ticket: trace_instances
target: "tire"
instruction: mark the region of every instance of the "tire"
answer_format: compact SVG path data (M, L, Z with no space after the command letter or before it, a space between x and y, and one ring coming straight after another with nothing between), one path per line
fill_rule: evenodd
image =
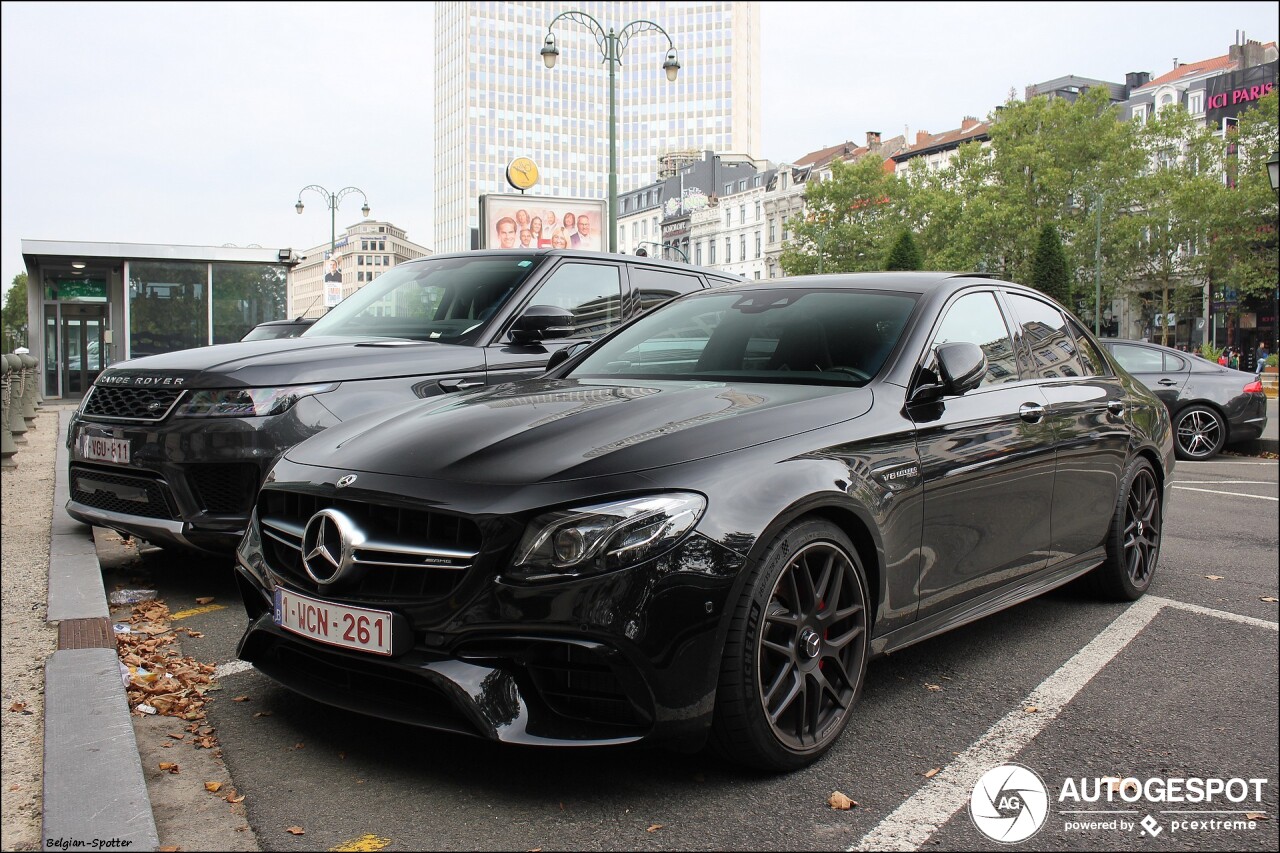
M1212 408L1201 405L1193 405L1179 412L1174 427L1175 450L1178 460L1198 461L1207 460L1217 455L1225 444L1227 433L1227 426L1222 417Z
M862 689L868 655L868 597L865 573L855 548L841 529L826 520L799 521L782 532L750 570L746 585L733 613L721 665L711 741L714 748L730 761L772 771L790 771L812 764L831 747L845 727Z
M1130 463L1117 499L1116 508L1106 540L1106 561L1088 575L1092 591L1097 595L1112 600L1138 600L1149 587L1158 562L1163 522L1162 494L1151 463L1140 456Z

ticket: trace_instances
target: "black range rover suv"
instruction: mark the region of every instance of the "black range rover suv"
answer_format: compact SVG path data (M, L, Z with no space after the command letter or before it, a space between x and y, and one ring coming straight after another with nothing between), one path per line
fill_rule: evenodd
M124 361L103 372L76 412L69 433L69 514L75 519L169 547L230 553L244 532L258 487L274 461L291 445L351 417L417 398L529 378L541 374L554 351L594 338L670 297L741 280L734 276L659 259L566 250L505 250L439 255L402 264L350 296L297 338L230 343Z

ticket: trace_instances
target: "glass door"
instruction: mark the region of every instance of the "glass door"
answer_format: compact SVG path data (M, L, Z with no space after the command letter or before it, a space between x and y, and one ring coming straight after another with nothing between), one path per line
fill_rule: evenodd
M62 318L62 392L64 399L83 396L106 365L106 347L103 341L105 305L75 305L63 304L61 308Z

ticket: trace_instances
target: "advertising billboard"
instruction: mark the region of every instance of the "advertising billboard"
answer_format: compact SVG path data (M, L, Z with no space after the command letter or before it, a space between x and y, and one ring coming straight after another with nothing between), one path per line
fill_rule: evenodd
M605 200L599 200L538 196L523 194L488 194L480 196L480 249L507 248L519 249L538 248L562 248L603 251L608 242L604 230L607 223L607 209Z
M324 299L326 307L336 306L342 299L342 255L335 253L325 252L324 279Z

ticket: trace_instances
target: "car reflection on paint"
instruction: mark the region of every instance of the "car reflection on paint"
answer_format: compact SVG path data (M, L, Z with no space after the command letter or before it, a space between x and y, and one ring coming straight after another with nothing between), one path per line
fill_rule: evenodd
M1176 453L1179 459L1200 461L1211 459L1230 444L1259 438L1267 424L1266 397L1259 375L1222 366L1195 355L1152 343L1111 339L1102 342L1121 366L1155 393L1169 409L1174 431Z
M237 651L268 677L321 702L392 720L514 743L579 746L662 740L691 750L709 744L735 761L778 771L803 767L826 753L854 714L868 661L1080 578L1106 598L1137 599L1155 574L1174 454L1168 413L1155 396L1118 366L1069 313L1033 290L979 276L938 273L879 273L777 280L715 289L674 300L589 345L559 352L542 378L403 406L332 427L288 451L267 476L237 555L237 577L250 621Z

